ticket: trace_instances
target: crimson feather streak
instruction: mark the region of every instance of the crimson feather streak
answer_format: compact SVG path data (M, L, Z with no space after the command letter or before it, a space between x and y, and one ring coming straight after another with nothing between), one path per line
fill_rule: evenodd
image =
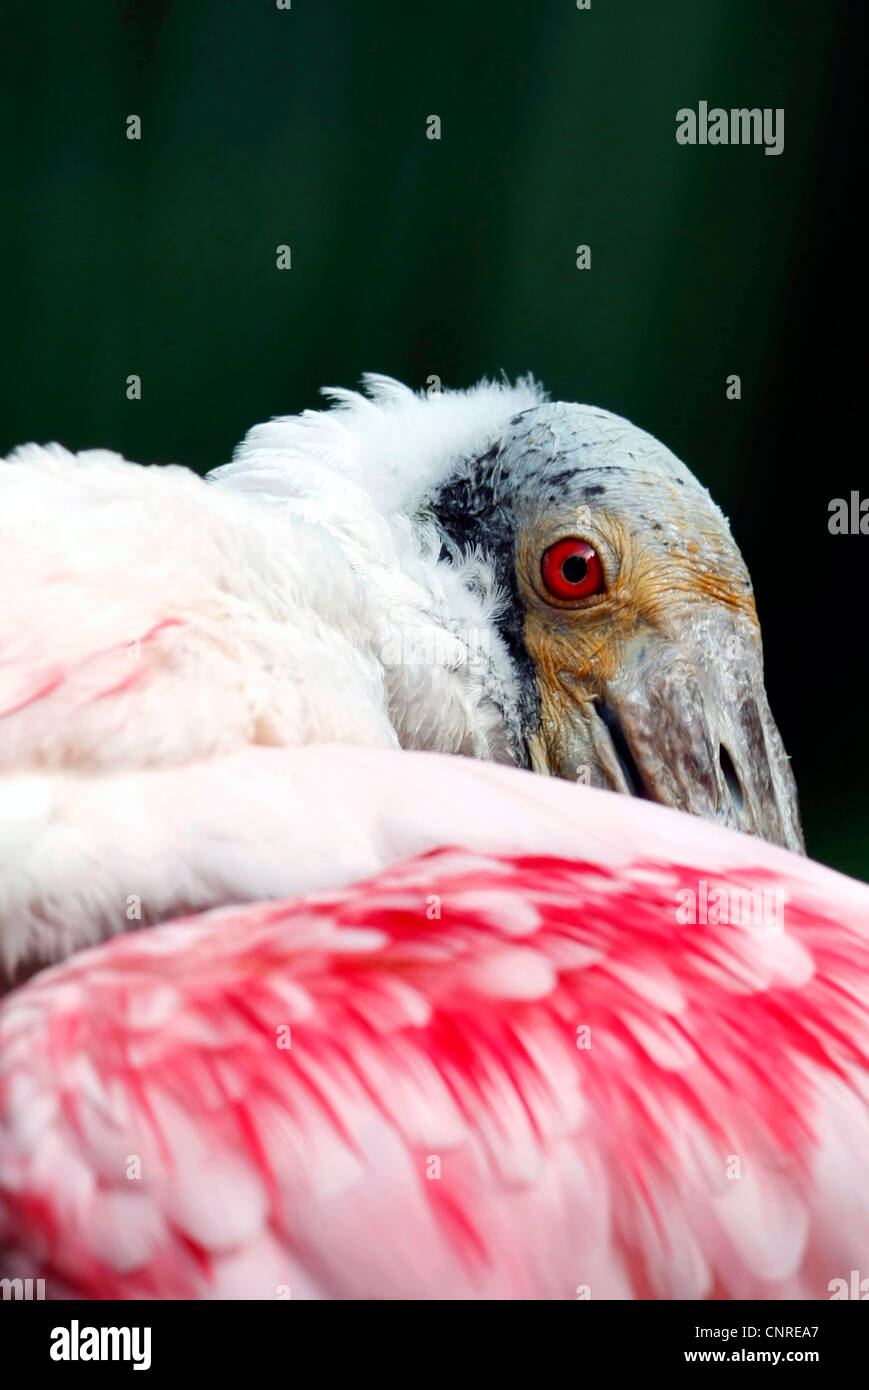
M869 1266L866 1065L868 1045L869 893L818 868L816 893L806 886L804 862L754 842L755 868L730 871L729 883L786 895L786 930L678 922L678 894L698 881L697 862L592 863L540 855L484 855L456 849L421 855L356 886L286 902L227 909L112 940L54 967L8 997L0 1010L0 1276L44 1278L50 1295L95 1298L827 1298L830 1281Z

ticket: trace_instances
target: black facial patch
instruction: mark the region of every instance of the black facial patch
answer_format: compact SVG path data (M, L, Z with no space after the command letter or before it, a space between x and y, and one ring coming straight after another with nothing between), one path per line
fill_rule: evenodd
M515 572L516 537L510 486L501 478L500 447L496 443L479 457L465 462L456 473L426 500L424 511L432 515L444 534L462 553L477 550L490 562L497 582L508 598L496 625L511 658L517 677L519 716L523 729L532 733L540 727L541 711L534 664L524 643L524 607ZM521 766L530 766L527 747L513 750ZM444 548L440 556L445 559L448 553Z

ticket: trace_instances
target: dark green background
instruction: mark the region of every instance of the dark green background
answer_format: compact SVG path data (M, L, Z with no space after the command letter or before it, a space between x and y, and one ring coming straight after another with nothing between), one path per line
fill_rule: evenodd
M811 852L869 877L866 728L858 672L865 665L866 629L861 613L868 538L828 536L828 500L867 483L857 419L864 389L847 334L859 253L851 203L858 190L851 11L846 4L763 0L595 0L589 13L569 1L402 4L402 0L295 0L289 13L269 1L2 3L3 244L0 451L29 438L113 447L142 462L180 460L203 470L224 460L252 422L314 405L321 384L353 384L364 369L387 371L419 386L433 372L448 385L467 385L485 373L534 371L557 397L595 402L627 415L662 438L706 481L729 515L752 570L765 632L770 696L798 775ZM774 159L758 148L682 148L675 143L675 110L698 103L785 108L785 153ZM425 117L436 112L444 124L440 143L425 139ZM743 401L725 400L725 376L742 375ZM575 246L592 245L592 271L575 270ZM292 271L275 269L276 244L292 245ZM127 114L142 116L143 141L125 139ZM142 376L143 400L126 401L127 374Z

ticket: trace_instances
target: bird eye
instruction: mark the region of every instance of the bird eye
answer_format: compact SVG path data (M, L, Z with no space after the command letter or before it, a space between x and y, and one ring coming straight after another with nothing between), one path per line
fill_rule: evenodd
M547 591L553 598L563 601L578 600L601 592L604 587L603 568L598 554L590 544L577 538L565 538L548 548L542 557L541 572L543 583Z

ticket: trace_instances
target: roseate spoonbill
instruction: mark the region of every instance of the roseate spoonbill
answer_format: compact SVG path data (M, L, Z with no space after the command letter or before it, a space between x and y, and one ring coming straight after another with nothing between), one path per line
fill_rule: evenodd
M869 1115L867 1109L869 890L782 849L663 807L468 759L374 749L312 747L275 752L270 775L293 778L301 809L315 780L325 787L309 825L289 830L328 843L328 826L316 817L333 797L336 837L349 829L356 862L380 863L454 839L460 846L398 863L366 882L301 899L231 907L107 941L39 974L0 1005L0 1278L44 1280L48 1297L157 1298L826 1298L869 1264ZM743 893L779 903L766 921L731 905ZM688 921L679 904L714 900L720 910Z
M72 455L57 445L24 447L0 465L0 559L6 599L0 610L0 965L8 977L107 935L182 912L349 881L366 867L366 823L334 843L331 863L304 852L304 806L270 774L267 802L258 800L262 768L277 751L312 742L469 754L656 800L800 850L795 784L764 694L760 637L747 573L721 513L686 468L652 437L601 409L548 402L532 380L427 396L371 375L366 396L333 390L333 408L259 425L208 482L179 467L141 468L103 450Z

